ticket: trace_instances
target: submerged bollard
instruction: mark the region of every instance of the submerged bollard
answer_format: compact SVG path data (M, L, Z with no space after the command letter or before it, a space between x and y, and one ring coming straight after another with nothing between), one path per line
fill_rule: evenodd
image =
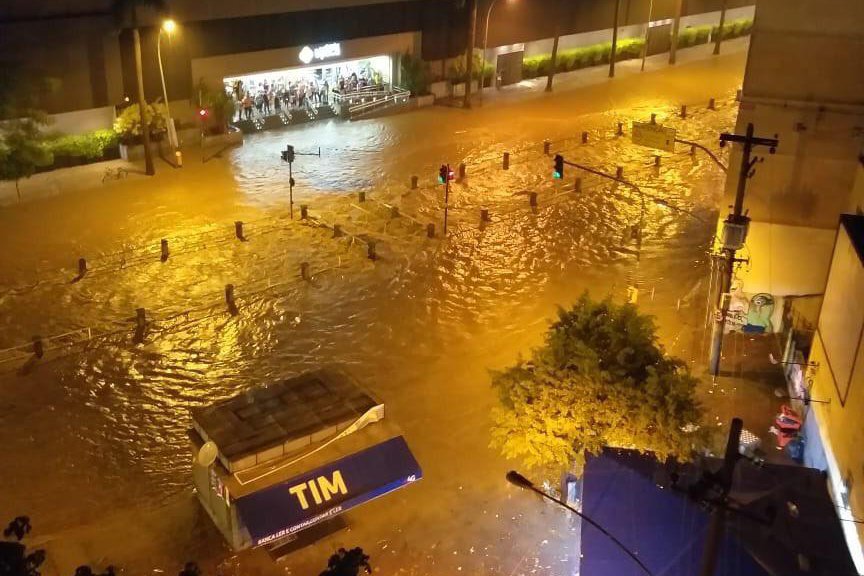
M400 212L398 206L390 206L390 217L393 218L397 218L400 216Z
M146 326L146 313L145 308L136 308L135 328L133 338L133 343L140 344L144 342Z
M338 238L343 236L343 232L340 224L334 224L333 227L333 238Z
M578 176L575 180L574 185L574 192L581 192L582 190L582 178Z
M373 240L369 240L367 243L367 256L369 259L374 261L378 258L376 250L376 242Z
M653 126L654 125L656 124L656 113L652 113L651 115L650 122Z
M581 142L584 144L588 143L589 135L589 134L587 131L583 131L581 135Z
M617 126L616 136L621 136L624 134L623 129L623 123L618 121Z
M413 189L417 189L418 185L418 176L414 175L415 176L411 176L410 185L410 189L415 190Z
M503 154L502 167L505 171L509 169L510 159L510 153L508 152L504 152Z
M306 205L302 205L300 206L301 212L301 217L300 215L301 220L309 219L308 218L308 206Z
M169 257L169 252L168 243L167 239L161 239L160 244L160 251L161 253L160 258L161 262L166 262Z
M44 354L44 346L43 341L41 336L36 335L32 337L32 349L34 356L38 359L43 358Z
M309 262L301 262L300 267L300 275L302 279L307 281L310 280L309 267Z
M551 150L551 142L548 140L544 140L543 147L543 152L545 155L549 155Z
M529 197L529 204L532 208L537 206L537 193L535 192L530 192Z
M466 171L467 169L465 163L460 163L458 167L458 177L460 180L464 180L466 176Z
M366 201L366 196L365 191L362 191L358 192L358 201L361 202L361 203Z
M235 301L234 288L235 288L233 284L227 284L225 287L225 298L227 307L229 314L233 316L237 315L239 311Z
M618 166L616 170L616 178L618 179L622 179L623 177L623 173L624 171L623 166Z
M695 145L691 145L690 150L690 154L691 156L695 155L696 151L696 147Z
M711 98L709 99L708 108L710 110L714 110L716 109L715 102L715 98Z
M86 259L82 257L78 261L78 279L83 278L86 273L88 269L87 267L87 263Z
M244 225L242 221L235 221L235 237L242 241L246 241L243 228Z
M655 167L659 167L661 164L661 156L659 155L655 155L654 158L654 165Z
M681 105L681 109L680 114L681 118L687 119L687 106L685 105Z
M481 223L490 221L489 212L488 208L484 208L486 207L480 209L480 219Z
M435 236L435 224L433 223L428 223L426 227L426 231L428 239L429 238L434 238Z

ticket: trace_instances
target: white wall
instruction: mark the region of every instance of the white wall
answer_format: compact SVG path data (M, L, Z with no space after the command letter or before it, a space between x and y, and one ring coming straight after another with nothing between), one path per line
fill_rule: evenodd
M113 105L108 107L94 108L50 115L51 123L46 129L50 132L60 132L66 134L79 134L94 130L112 128L115 117L114 109Z

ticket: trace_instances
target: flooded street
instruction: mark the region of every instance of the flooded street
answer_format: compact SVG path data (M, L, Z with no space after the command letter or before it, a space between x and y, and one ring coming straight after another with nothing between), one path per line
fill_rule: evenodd
M223 559L221 539L202 512L192 520L196 533L182 532L194 507L190 476L189 409L229 397L246 388L327 364L345 365L384 401L391 419L401 427L425 474L422 482L348 513L349 529L278 563L286 574L316 574L337 545L364 546L374 567L388 574L573 574L578 557L572 520L505 484L504 471L517 466L489 449L489 411L496 403L487 372L508 364L539 342L558 305L565 306L585 291L622 299L629 285L639 288L639 306L657 316L666 348L689 361L701 360L691 335L702 327L707 261L724 174L705 155L681 144L654 167L654 150L631 144L629 122L651 117L716 150L716 133L733 128L736 111L733 95L743 75L743 52L713 60L542 97L506 98L472 111L442 107L354 123L332 121L247 136L244 145L203 163L190 152L181 171L160 163L154 180L138 177L0 210L5 249L0 256L0 349L70 332L76 346L51 350L36 365L17 359L0 363L0 518L29 513L38 536L57 541L100 522L114 527L88 561L120 564L134 574L173 567L195 553L203 565ZM543 154L543 140L567 159L614 175L617 166L642 192L568 166L563 180L552 180L552 158ZM468 178L451 189L447 240L442 239L443 187L436 182L438 165L466 163ZM278 157L285 144L318 156L297 156L294 220L288 218L288 167ZM130 540L161 531L176 544L156 551L127 545ZM143 345L132 344L135 309L144 308L150 323ZM232 318L224 306L224 285L234 284L240 313ZM88 258L88 275L73 284L79 256ZM375 239L379 260L369 260L363 238ZM349 235L341 238L315 223L340 224ZM171 257L160 263L159 239L168 239ZM234 238L234 221L244 221L247 242ZM300 262L308 262L312 281L300 279ZM502 152L511 151L510 170L501 170ZM691 106L687 120L675 115L683 102ZM300 204L307 205L311 220L299 221ZM709 96L718 98L717 111L705 110ZM437 238L426 238L426 224L435 223ZM490 222L480 223L480 208L489 209ZM420 178L417 191L408 187L412 174ZM614 135L620 120L628 135Z

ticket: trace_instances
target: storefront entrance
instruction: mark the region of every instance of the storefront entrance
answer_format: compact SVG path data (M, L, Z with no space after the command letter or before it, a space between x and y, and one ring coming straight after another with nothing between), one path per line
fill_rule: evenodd
M235 102L234 122L250 124L257 130L274 123L267 118L278 117L276 124L286 125L292 123L330 117L338 114L336 102L353 94L376 90L386 91L391 83L392 59L388 54L371 57L280 69L226 77L222 79L224 88ZM323 50L329 50L328 54L338 53L339 44L319 48L306 54L301 51L301 57L310 61L324 54Z

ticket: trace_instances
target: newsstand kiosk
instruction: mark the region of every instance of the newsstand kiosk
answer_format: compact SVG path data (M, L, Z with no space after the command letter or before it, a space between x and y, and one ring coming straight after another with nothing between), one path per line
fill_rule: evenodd
M348 375L335 370L320 370L268 385L255 387L227 400L192 411L193 428L189 432L194 460L193 475L200 502L234 550L289 541L300 531L420 479L423 472L398 429L385 419L384 405L363 389Z

